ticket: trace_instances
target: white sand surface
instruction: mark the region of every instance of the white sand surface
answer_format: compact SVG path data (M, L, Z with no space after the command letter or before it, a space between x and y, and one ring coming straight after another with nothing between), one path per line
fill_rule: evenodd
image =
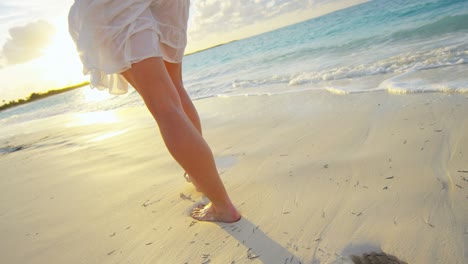
M236 224L222 224L195 222L188 215L190 209L204 198L183 178L183 171L170 157L150 116L143 107L102 113L60 116L1 128L0 142L0 263L11 264L26 263L349 263L348 255L382 250L409 263L468 263L468 99L466 95L433 93L408 95L391 95L381 92L346 95L335 95L327 92L307 91L273 96L217 98L204 99L196 102L203 122L205 136L216 157L219 170L229 192L244 217Z

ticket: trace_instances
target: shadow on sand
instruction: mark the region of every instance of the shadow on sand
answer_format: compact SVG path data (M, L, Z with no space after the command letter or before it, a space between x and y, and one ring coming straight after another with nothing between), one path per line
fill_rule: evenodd
M259 226L254 224L244 216L240 221L232 224L219 224L219 226L239 242L240 245L244 245L247 249L245 259L252 260L257 259L266 264L277 263L281 264L284 263L290 264L291 263L303 263L300 259L281 245L272 239L266 234L263 232Z

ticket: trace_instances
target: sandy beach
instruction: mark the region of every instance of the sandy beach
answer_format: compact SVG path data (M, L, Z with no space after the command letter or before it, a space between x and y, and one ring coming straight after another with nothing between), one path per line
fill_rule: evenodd
M468 263L468 97L463 94L425 93L409 95L394 95L383 92L374 92L338 95L323 91L307 91L269 96L210 98L196 101L204 128L204 134L215 155L219 171L233 200L243 215L242 221L232 224L201 223L189 218L190 209L205 199L183 177L183 171L171 158L160 137L153 120L145 108L131 108L91 114L71 114L3 127L0 139L0 263L10 264L25 263L266 263L350 263L349 255L381 250L408 263Z

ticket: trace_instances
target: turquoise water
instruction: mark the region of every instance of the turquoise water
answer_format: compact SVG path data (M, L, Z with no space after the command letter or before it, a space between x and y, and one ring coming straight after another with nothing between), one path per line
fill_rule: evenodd
M248 39L189 56L185 59L187 85L195 96L210 96L213 90L225 94L239 94L274 93L304 89L327 89L341 93L357 92L379 89L386 89L392 92L407 93L425 91L442 91L439 83L410 87L406 81L410 71L415 75L427 69L466 65L468 57L468 1L388 1L378 0L367 3ZM460 76L451 76L450 83L446 83L446 90L464 92L468 87L467 80L462 73L467 71L467 67L455 67L457 71L461 71ZM383 83L388 79L406 73L404 80Z
M375 0L284 28L189 55L184 58L184 76L186 88L193 99L217 96L262 95L317 89L343 95L354 93L382 91L401 95L425 92L448 93L468 93L468 1L445 0L399 1ZM126 95L113 97L99 102L88 102L80 89L0 112L0 125L27 121L64 113L100 111L143 104L134 91Z

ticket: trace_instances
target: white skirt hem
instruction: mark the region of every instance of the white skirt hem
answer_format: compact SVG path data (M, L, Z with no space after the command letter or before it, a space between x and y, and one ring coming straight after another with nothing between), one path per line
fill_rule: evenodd
M101 89L108 89L111 94L123 94L127 92L129 85L121 73L131 68L133 64L152 57L160 57L164 60L173 63L181 63L187 41L186 36L189 4L188 0L133 0L128 1L86 0L76 0L69 13L69 31L76 44L83 66L83 74L90 75L90 87Z

